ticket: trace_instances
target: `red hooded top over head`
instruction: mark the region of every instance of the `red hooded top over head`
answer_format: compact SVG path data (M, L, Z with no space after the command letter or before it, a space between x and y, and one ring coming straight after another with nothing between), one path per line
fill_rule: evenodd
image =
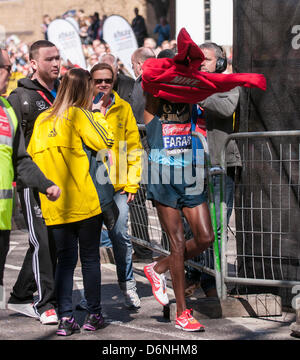
M173 59L167 58L159 58L161 59L151 58L146 60L143 66L142 81L142 86L145 91L153 95L173 102L188 103L194 104L202 100L215 93L228 91L237 86L251 87L255 87L266 90L266 79L262 74L246 73L222 74L202 72L198 70L201 64L204 60L204 55L200 48L193 41L184 27L179 32L177 40L178 53Z

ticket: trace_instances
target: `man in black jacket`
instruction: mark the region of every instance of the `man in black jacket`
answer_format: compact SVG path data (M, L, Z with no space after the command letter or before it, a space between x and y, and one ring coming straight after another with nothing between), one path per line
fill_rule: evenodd
M142 64L149 58L155 58L155 54L152 49L141 47L134 51L131 57L132 67L136 78L130 100L130 102L137 124L144 124L144 117L145 101L143 89L141 84L142 80ZM131 226L133 236L149 242L150 240L148 230L148 215L146 205L146 189L145 184L141 184L140 188L139 188L134 201L130 206ZM149 249L133 243L134 254L133 255L133 261L146 261L144 262L152 261L152 251ZM148 154L149 148L147 141L145 130L140 130L141 141L144 149Z
M0 144L1 145L0 154L1 169L6 173L6 176L12 175L11 167L13 166L15 177L20 181L28 186L36 187L39 192L47 194L48 199L54 201L60 196L60 189L51 181L47 179L31 159L25 148L25 143L23 133L21 127L13 125L13 120L10 116L15 116L8 103L4 103L5 99L1 98L0 102L2 111L2 126L0 133L1 137ZM12 191L5 190L7 194L0 200L2 202L0 214L1 218L0 237L0 304L4 306L4 299L3 276L6 258L9 248L9 241L11 225L8 223L11 216L11 208L8 202L12 202ZM7 51L0 49L0 93L5 93L9 76L11 67ZM12 159L7 158L7 150L12 144ZM9 220L3 221L2 215ZM2 131L9 127L11 131ZM4 205L7 204L8 208ZM5 128L3 124L6 124Z
M23 184L17 182L18 191L23 213L29 232L29 247L17 280L14 286L8 304L8 309L33 317L38 317L42 324L56 324L58 320L55 310L54 277L55 255L52 242L48 240L47 228L44 222L40 208L40 203L37 189L25 187ZM30 48L30 61L33 72L31 79L28 78L19 80L18 84L18 88L14 90L8 98L14 109L25 136L25 143L27 148L29 143L37 116L51 106L55 98L58 84L58 79L60 68L60 56L58 50L53 43L46 40L41 40L34 43ZM36 290L38 291L38 298L33 304L33 295Z

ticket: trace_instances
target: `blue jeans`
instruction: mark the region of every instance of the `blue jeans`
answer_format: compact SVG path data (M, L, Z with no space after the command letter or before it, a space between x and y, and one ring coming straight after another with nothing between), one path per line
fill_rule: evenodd
M108 235L108 231L106 229L102 229L100 243L100 247L107 247L111 248L112 246L111 240L110 239Z
M108 231L108 234L111 241L116 265L117 273L118 280L121 290L128 290L134 288L136 284L133 274L132 259L132 245L131 240L128 234L128 221L129 207L127 203L127 194L121 194L121 191L117 191L114 196L114 199L119 210L119 216L117 221L112 231Z
M56 267L55 282L59 318L72 316L72 301L73 281L74 271L77 264L78 256L78 242L82 270L84 290L87 301L87 308L90 313L97 314L101 312L101 280L100 263L99 240L101 232L102 222L102 218L100 214L99 216L72 223L59 225L49 226L48 229L51 236L55 241L58 262Z

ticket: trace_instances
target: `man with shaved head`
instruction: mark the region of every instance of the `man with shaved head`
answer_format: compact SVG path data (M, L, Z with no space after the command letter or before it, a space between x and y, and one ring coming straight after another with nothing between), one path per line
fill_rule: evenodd
M138 124L143 124L144 122L143 118L144 114L145 100L143 94L143 90L141 85L142 77L142 67L145 61L150 58L155 58L155 54L153 50L149 48L141 47L134 51L131 58L132 66L136 79L133 90L130 102L136 119Z

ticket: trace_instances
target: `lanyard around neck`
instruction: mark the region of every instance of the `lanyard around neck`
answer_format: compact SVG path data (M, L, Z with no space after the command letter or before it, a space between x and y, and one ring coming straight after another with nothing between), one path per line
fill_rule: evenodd
M52 103L41 90L37 90L37 92L50 106L54 105Z

